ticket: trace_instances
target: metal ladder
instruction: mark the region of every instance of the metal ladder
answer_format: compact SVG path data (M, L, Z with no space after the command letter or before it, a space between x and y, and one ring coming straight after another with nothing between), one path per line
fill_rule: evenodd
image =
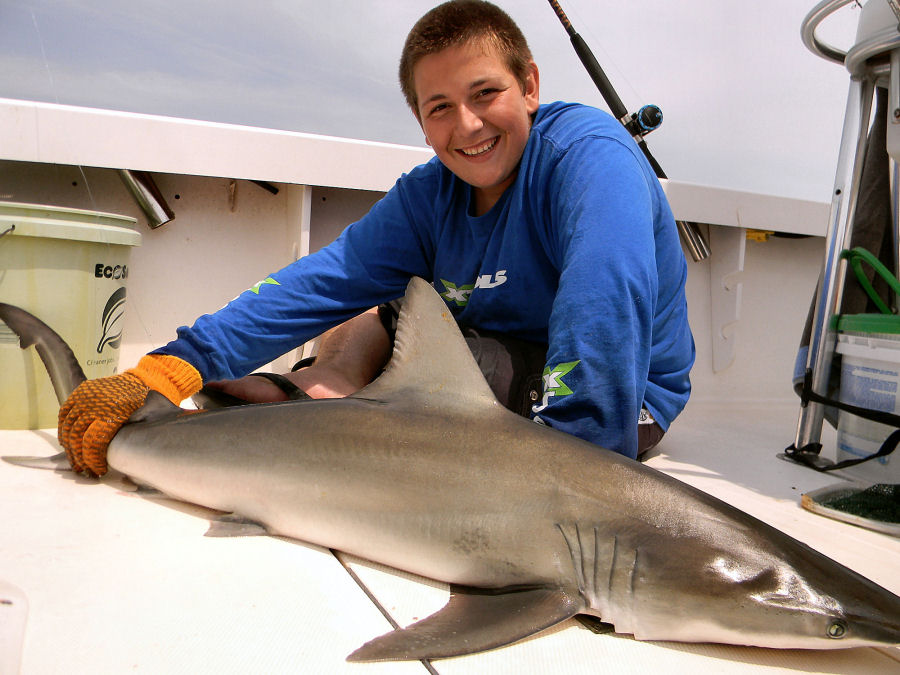
M893 250L895 269L900 269L900 250L898 246L898 160L900 156L900 0L870 0L862 7L855 44L846 52L825 43L817 37L816 31L823 20L842 7L857 0L828 0L820 3L806 16L802 25L802 39L805 46L818 56L845 66L851 76L826 238L826 251L815 300L806 371L811 392L826 397L837 333L831 327L840 311L846 268L840 253L849 246L857 204L876 87L888 89L887 124L892 221L894 226ZM786 451L788 457L818 464L825 405L806 400L801 406L794 445Z

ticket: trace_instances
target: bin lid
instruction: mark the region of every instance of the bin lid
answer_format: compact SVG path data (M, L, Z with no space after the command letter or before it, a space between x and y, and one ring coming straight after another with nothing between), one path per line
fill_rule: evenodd
M141 234L134 229L136 218L114 214L53 206L0 201L0 234L6 233L6 236L28 236L122 245L137 246L141 244Z
M853 314L849 315L841 315L838 320L837 327L839 332L848 332L874 334L900 334L900 315L890 314Z

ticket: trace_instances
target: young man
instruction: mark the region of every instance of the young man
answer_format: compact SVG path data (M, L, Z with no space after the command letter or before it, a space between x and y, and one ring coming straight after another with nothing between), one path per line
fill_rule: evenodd
M348 395L368 382L390 355L390 340L375 310L359 313L401 296L412 275L432 281L461 325L476 333L504 337L517 353L541 354L543 391L530 412L534 419L632 457L656 442L688 400L694 351L684 296L686 267L673 218L658 181L635 143L616 120L596 109L564 103L539 105L539 74L523 35L507 15L486 1L460 0L442 4L422 17L409 34L399 66L402 91L437 157L400 178L394 187L364 218L348 227L336 242L276 273L222 309L178 330L178 339L141 359L137 367L122 374L81 384L60 411L59 437L74 467L101 475L106 469L105 448L114 433L154 388L177 402L197 392L205 382L236 379L333 326L314 365L287 376L311 397ZM218 387L248 400L276 400L285 396L261 378L242 378Z

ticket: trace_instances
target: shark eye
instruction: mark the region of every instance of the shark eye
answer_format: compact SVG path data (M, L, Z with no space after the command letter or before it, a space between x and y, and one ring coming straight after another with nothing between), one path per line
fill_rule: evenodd
M827 629L827 634L829 638L836 639L842 639L846 634L847 630L847 626L845 622L841 620L835 620L830 623Z

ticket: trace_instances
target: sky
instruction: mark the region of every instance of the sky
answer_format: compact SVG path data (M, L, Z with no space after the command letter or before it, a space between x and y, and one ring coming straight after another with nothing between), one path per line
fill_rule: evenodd
M437 0L253 0L144 0L138 4L117 0L0 0L0 97L92 107L422 146L425 138L401 97L396 76L398 56L408 30ZM651 102L663 108L664 125L647 137L648 145L670 178L689 182L828 202L834 177L849 78L842 66L820 59L803 48L800 36L802 19L817 3L813 0L559 0L575 28L588 43L629 111ZM541 101L566 100L607 107L579 61L563 28L546 0L495 0L521 25L540 69ZM860 9L851 4L822 26L823 34L839 46L850 47Z

